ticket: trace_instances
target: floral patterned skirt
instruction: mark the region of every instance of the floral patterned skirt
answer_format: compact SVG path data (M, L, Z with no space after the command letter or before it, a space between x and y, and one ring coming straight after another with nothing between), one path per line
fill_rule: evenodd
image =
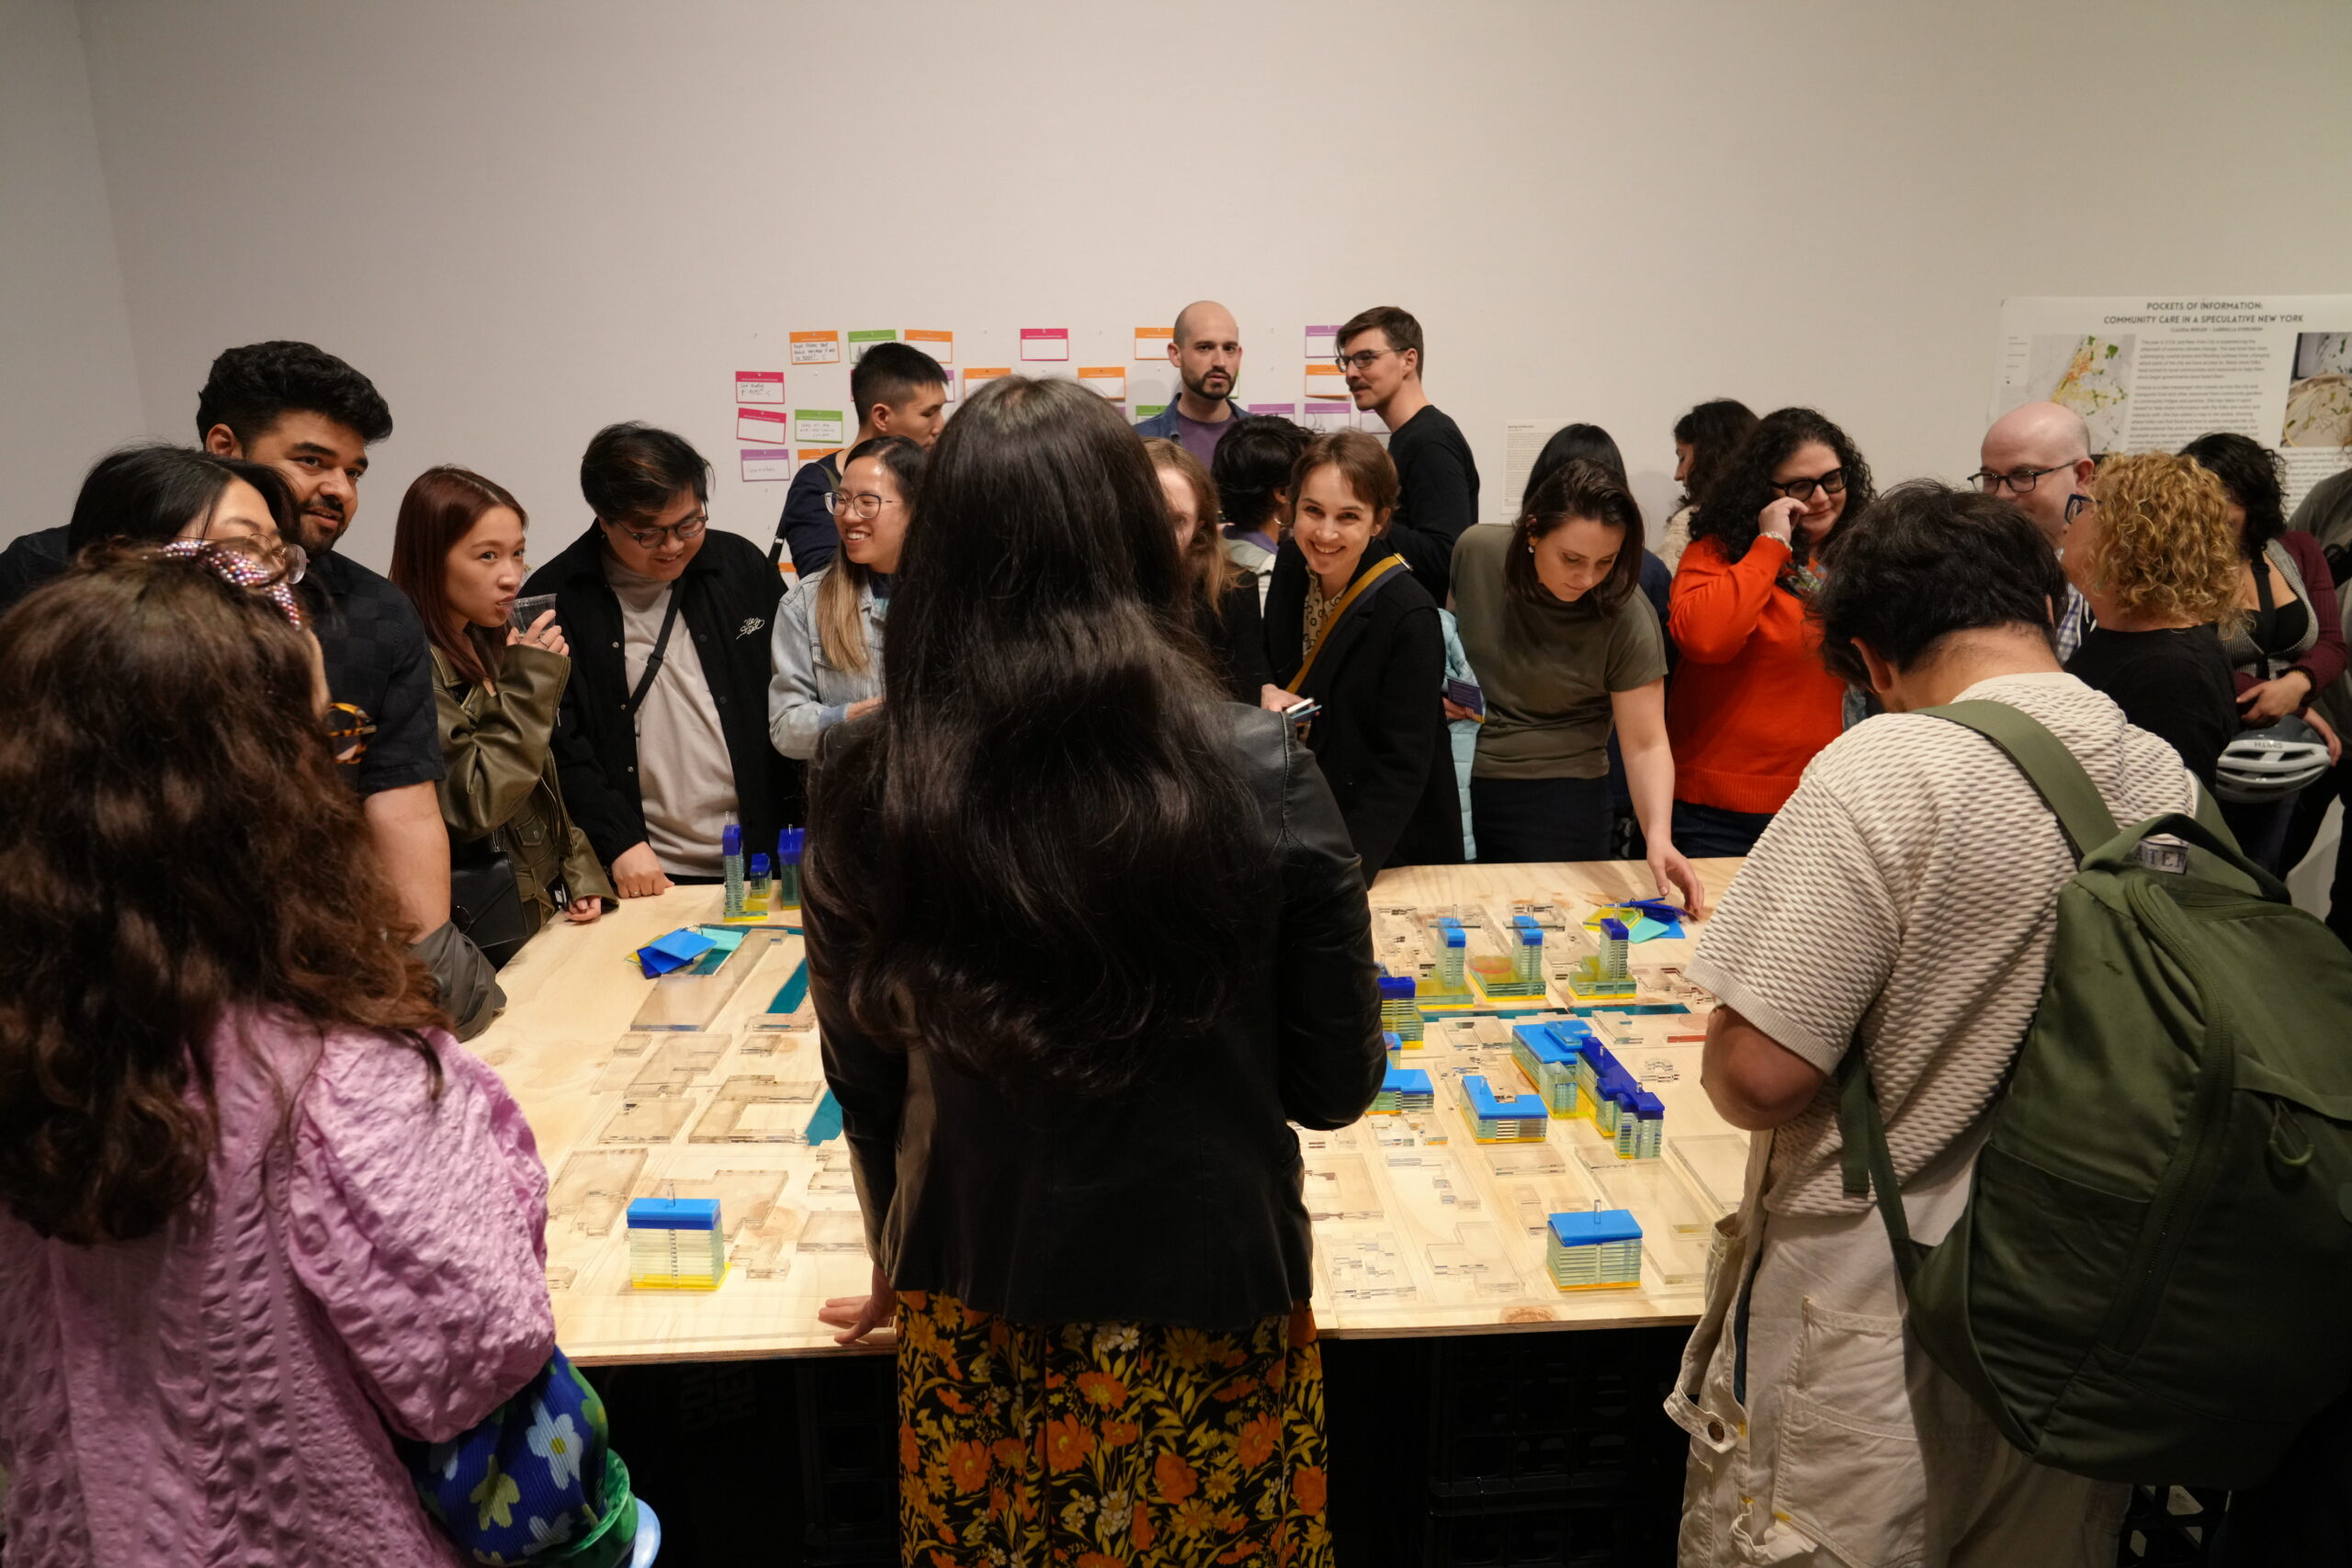
M1321 1362L1312 1316L1305 1304L1235 1333L1128 1323L1018 1325L936 1292L900 1292L898 1310L901 1562L918 1568L1112 1568L1118 1564L1329 1568L1333 1551L1326 1517L1327 1464Z

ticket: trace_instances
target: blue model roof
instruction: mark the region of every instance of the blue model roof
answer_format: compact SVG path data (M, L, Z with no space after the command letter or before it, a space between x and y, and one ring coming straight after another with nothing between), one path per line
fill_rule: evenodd
M1569 1048L1561 1044L1547 1026L1540 1024L1514 1025L1513 1033L1517 1041L1527 1048L1539 1061L1565 1065L1572 1059L1573 1054Z
M1611 940L1625 940L1628 935L1628 928L1622 922L1612 918L1604 918L1600 924L1602 936Z
M1385 999L1394 998L1412 998L1416 993L1416 981L1410 977L1390 976L1384 973L1378 978L1379 994Z
M1427 1070L1416 1069L1391 1068L1386 1071L1383 1084L1384 1090L1401 1093L1431 1092L1430 1081Z
M653 1228L713 1230L717 1228L719 1217L719 1201L714 1199L684 1199L641 1198L631 1201L627 1212L627 1224L631 1228Z
M1564 1247L1599 1245L1641 1239L1644 1232L1630 1211L1611 1210L1593 1213L1553 1213L1547 1218L1554 1237Z
M1634 1109L1637 1116L1646 1119L1662 1118L1664 1111L1662 1100L1656 1094L1646 1091L1637 1091L1634 1098Z
M1548 1119L1549 1111L1542 1099L1534 1094L1517 1095L1508 1100L1498 1100L1482 1075L1465 1075L1461 1082L1474 1111L1481 1119Z

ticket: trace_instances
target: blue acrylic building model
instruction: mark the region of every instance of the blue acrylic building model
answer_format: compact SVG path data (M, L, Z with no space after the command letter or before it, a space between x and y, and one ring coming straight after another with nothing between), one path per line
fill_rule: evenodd
M1630 1211L1613 1210L1592 1213L1555 1213L1548 1216L1547 1268L1556 1287L1563 1291L1637 1287L1640 1283L1642 1229Z

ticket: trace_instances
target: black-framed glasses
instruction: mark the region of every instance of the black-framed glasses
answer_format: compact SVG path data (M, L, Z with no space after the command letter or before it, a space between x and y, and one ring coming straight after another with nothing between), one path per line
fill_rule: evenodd
M1788 481L1768 481L1770 488L1781 497L1802 501L1809 501L1816 490L1830 495L1842 494L1846 488L1846 476L1840 467L1816 477L1801 478Z
M1969 476L1970 481L1984 494L1999 494L2005 488L2013 497L2033 493L2040 479L2049 474L2073 468L2071 462L2033 469L2018 469L2005 474L1983 468Z
M366 711L354 704L336 702L329 705L322 720L322 727L336 761L340 763L356 762L365 755L368 746L368 738L377 732L377 727Z
M875 492L848 492L833 491L827 494L825 503L829 513L838 518L844 516L858 520L870 520L877 516L884 506L894 502L897 498L886 497Z
M1343 372L1352 369L1360 373L1367 370L1372 364L1384 355L1399 352L1393 348L1362 350L1351 355L1345 354L1335 355L1333 364Z
M2094 508L2097 503L2092 496L2077 492L2068 496L2064 508L2064 522L2070 526L2085 510Z
M666 538L671 538L681 544L690 543L702 536L707 530L709 521L707 513L678 524L647 528L620 524L611 525L616 527L640 547L650 550L659 547Z

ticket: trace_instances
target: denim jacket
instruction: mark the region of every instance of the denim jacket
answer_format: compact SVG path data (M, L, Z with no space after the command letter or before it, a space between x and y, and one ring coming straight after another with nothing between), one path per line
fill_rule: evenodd
M860 609L869 657L868 668L859 672L840 669L826 657L817 628L816 607L820 589L831 573L830 566L802 580L778 608L772 637L773 671L769 692L769 730L775 748L785 756L805 761L813 757L821 733L842 720L849 705L883 694L883 623L888 601L877 601L870 583L861 590Z

